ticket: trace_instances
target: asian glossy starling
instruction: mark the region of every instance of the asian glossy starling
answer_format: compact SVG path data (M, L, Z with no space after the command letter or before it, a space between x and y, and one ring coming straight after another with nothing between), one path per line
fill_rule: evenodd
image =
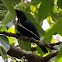
M35 26L30 20L26 18L26 17L23 11L17 9L15 9L18 20L17 23L22 24L26 29L23 28L21 26L17 25L17 29L23 36L31 37L37 40L40 40L39 34ZM48 52L47 49L44 47L43 46L39 46L42 50L45 53ZM27 29L27 30L26 30Z

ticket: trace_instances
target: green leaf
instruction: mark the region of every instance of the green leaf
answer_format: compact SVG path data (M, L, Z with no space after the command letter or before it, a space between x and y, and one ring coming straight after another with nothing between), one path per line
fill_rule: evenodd
M3 2L0 0L0 4L1 3Z
M62 17L60 17L55 20L57 21L56 24L55 23L54 28L55 32L61 35L62 35Z
M5 10L6 9L3 4L0 3L0 10Z
M56 57L56 61L54 62L62 62L62 43L60 46L60 50L57 55Z
M12 2L17 2L22 0L12 0Z
M50 28L46 30L43 41L45 41L50 42L52 38L52 36L55 32L55 29L53 25L51 28L50 26Z
M5 17L1 16L0 16L0 21Z
M41 27L38 22L34 21L33 22L36 27L38 31L40 36L44 35L45 33L45 32Z
M15 15L14 6L13 8L12 1L10 0L2 0L2 1L7 9L12 13Z
M12 17L16 15L15 12L14 7L13 9L12 1L10 0L2 0L2 1L7 9L8 9L8 13L7 14L0 24L3 24L4 25L8 23Z
M43 56L44 54L44 53L39 46L37 46L37 50L40 55Z
M21 49L29 51L31 50L31 43L29 42L18 39L18 42Z
M7 15L5 17L0 24L2 25L6 25L11 19L13 17L12 13L8 11Z
M48 0L42 0L42 2L40 6L38 14L38 18L39 22L43 21L46 17L47 18L48 15L52 12L53 4L52 5L49 1L48 3ZM52 1L53 1L54 0L52 0Z
M57 4L59 8L60 7L62 10L62 0L58 0Z
M0 35L0 46L4 48L6 52L10 49L10 47L8 39L5 35Z
M41 0L32 0L31 3L31 4L35 6L35 5L39 4ZM36 2L35 3L35 1L36 1Z

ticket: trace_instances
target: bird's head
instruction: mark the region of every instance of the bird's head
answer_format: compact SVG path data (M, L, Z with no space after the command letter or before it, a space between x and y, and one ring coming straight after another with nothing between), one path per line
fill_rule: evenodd
M26 17L23 11L16 9L15 9L17 17L22 19L26 18Z

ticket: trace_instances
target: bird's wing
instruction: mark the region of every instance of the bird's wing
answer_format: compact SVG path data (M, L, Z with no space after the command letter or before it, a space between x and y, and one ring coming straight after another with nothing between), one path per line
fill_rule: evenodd
M26 28L28 29L37 35L39 38L39 34L34 24L28 19L25 21L26 23L25 29Z

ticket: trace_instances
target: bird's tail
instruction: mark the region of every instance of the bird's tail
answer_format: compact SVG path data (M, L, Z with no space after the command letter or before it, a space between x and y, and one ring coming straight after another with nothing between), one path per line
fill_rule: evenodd
M39 46L42 50L44 53L48 53L47 49L44 47L39 45Z

